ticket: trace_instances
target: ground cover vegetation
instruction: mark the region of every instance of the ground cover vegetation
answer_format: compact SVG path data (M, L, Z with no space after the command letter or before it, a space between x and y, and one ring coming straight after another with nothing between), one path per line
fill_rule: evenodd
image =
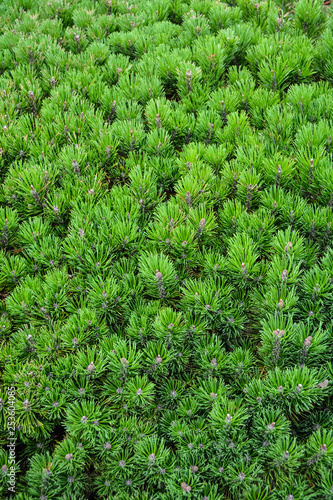
M59 1L5 0L0 4L0 293L1 390L0 397L0 486L3 499L8 497L7 386L16 385L16 500L96 499L295 500L333 499L332 351L333 343L333 168L333 27L332 8L317 0L284 1L216 0Z

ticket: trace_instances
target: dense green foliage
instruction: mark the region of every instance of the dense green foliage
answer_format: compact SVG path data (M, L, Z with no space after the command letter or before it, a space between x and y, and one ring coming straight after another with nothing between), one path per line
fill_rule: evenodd
M66 500L101 499L284 500L333 499L333 416L332 412L333 290L333 19L330 8L318 0L283 1L230 0L228 4L213 0L139 0L135 3L116 0L3 0L0 5L0 343L0 447L0 492L8 499L7 386L16 385L16 500Z

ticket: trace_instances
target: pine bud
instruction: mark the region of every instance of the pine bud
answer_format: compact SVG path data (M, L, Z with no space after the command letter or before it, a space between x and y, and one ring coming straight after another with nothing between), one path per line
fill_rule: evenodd
M159 280L163 279L163 277L162 273L160 273L157 269L156 271L156 278Z
M80 175L80 170L78 162L74 159L73 158L72 166L75 174Z
M68 461L72 460L73 456L73 454L71 453L68 454L67 453L65 457L66 461Z
M312 339L312 336L308 336L305 340L304 343L304 347L309 347L311 345L313 337Z
M245 478L245 473L243 472L241 472L238 476L241 481L243 481Z
M124 466L125 468L126 464L125 460L122 460L119 462L119 466L123 468Z
M149 460L152 461L153 461L157 458L156 457L155 453L151 453L149 456Z
M198 466L194 465L190 467L191 471L195 473L198 472L198 468L199 470Z
M284 308L284 303L282 299L280 299L277 305L278 309L281 310Z
M136 393L138 395L142 395L142 391L143 392L141 388L139 388Z
M225 421L226 423L230 423L232 420L232 416L228 413L226 416Z
M190 192L188 191L187 191L185 199L188 206L189 208L192 204L192 201Z
M186 76L187 88L188 92L192 92L192 74L190 70L187 70L186 72Z
M268 430L271 431L275 429L275 424L276 426L275 422L273 422L267 426Z
M129 362L128 361L126 358L122 357L121 359L121 363L126 366L126 364L127 366Z
M158 364L162 363L163 360L162 359L160 355L158 354L156 358L155 359L156 364Z
M326 388L328 385L328 381L329 383L328 379L325 379L325 380L317 385L318 388Z
M286 253L287 253L291 250L293 245L292 246L292 242L288 242L284 249Z
M30 403L28 399L25 399L23 402L23 408L27 410L30 408Z
M95 367L93 362L91 362L88 367L87 369L91 374L95 369Z
M163 280L163 276L161 272L157 270L155 275L157 279L157 284L159 295L160 298L162 299L166 298L166 294L165 292Z
M184 482L181 483L181 488L184 490L182 491L189 492L191 491L191 487Z
M290 455L289 451L287 450L284 455L285 459L288 459Z

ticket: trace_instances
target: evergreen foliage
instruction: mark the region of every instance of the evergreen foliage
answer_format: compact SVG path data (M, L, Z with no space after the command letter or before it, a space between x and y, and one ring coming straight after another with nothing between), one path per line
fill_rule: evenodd
M0 4L0 432L0 496L5 500L81 500L85 499L144 500L328 500L333 498L333 363L333 143L333 8L320 0L275 1L225 0L138 0L134 3L117 0L3 0ZM8 493L8 402L6 386L16 386L16 495Z

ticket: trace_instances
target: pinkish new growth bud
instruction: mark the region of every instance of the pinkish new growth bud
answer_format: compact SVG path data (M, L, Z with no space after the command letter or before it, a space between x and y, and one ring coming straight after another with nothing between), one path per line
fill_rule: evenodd
M273 333L276 337L283 337L285 333L285 330L281 330L277 329L278 330L274 330Z
M164 279L163 278L163 276L161 272L157 270L156 269L156 273L155 275L158 280Z
M308 336L305 340L304 343L304 347L309 347L311 345L313 337L312 339L312 336Z
M191 490L191 487L184 482L182 482L181 485L182 490L188 492L192 491Z

